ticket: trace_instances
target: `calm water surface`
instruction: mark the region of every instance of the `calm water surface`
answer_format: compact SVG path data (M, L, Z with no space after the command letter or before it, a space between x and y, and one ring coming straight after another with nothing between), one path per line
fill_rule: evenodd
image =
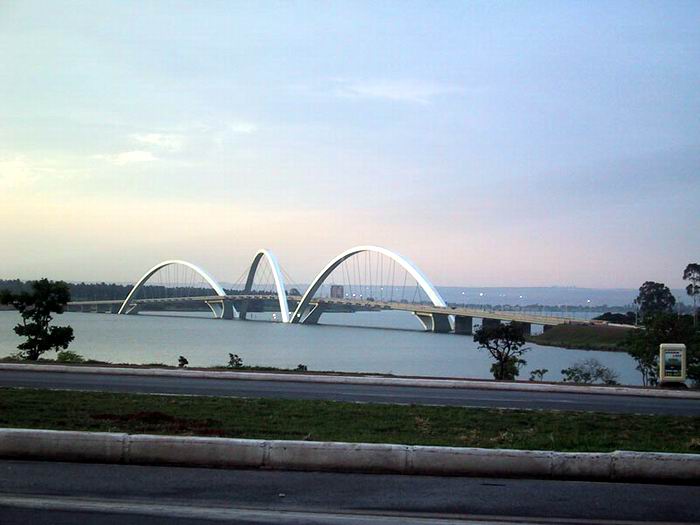
M311 370L389 373L403 375L490 378L491 359L486 351L479 350L470 336L424 333L419 323L409 312L382 312L360 312L353 314L324 314L318 326L290 325L263 321L265 314L252 314L258 319L247 322L218 320L199 313L158 315L150 314L123 316L105 314L67 313L56 317L56 324L69 324L74 327L76 337L70 349L92 359L116 362L177 364L180 354L188 359L191 366L211 366L227 364L229 352L243 357L244 364L291 368L303 363ZM560 380L560 370L579 360L594 357L617 372L623 384L641 384L632 359L625 353L572 350L528 344L530 351L526 353L527 366L521 370L521 378L527 379L531 369L548 368L547 380ZM0 316L0 357L15 352L19 339L11 329L20 319L16 312L1 311Z

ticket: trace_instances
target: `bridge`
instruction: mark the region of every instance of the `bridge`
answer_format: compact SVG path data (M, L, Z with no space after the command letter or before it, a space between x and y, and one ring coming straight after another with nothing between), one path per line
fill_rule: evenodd
M448 306L438 291L417 266L396 252L377 246L358 246L343 252L328 262L302 294L297 288L287 289L285 275L275 255L268 249L259 250L233 290L227 290L202 268L184 260L166 260L152 267L138 280L124 299L85 301L75 301L68 304L68 311L94 312L133 315L146 310L209 308L215 318L245 320L254 312L275 312L274 316L281 322L291 324L317 324L324 313L392 310L409 312L418 318L426 331L469 335L473 333L473 318L481 319L483 325L505 322L522 323L526 333L530 333L532 325L541 325L545 329L560 324L581 322L577 319L534 314L518 311L491 311L465 306Z

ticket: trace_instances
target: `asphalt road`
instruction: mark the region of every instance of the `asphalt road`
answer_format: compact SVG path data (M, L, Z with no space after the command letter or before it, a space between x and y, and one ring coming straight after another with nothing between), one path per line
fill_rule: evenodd
M293 399L317 399L358 402L440 405L451 406L590 411L613 413L628 413L700 416L700 399L672 399L615 395L504 391L471 389L453 389L341 384L243 380L171 377L159 377L98 374L0 370L0 386L136 393L150 393Z
M562 523L577 524L674 522L679 523L700 522L700 486L658 485L501 479L235 470L15 461L0 461L0 520L1 524L120 523L209 523L213 521L240 523L449 523L453 522Z

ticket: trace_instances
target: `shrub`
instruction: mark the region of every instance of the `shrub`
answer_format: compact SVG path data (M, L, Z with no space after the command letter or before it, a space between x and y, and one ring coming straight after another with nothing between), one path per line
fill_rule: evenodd
M527 364L525 360L512 356L501 361L491 364L490 370L496 380L515 380L519 373L521 367Z
M67 350L58 351L56 361L62 363L85 363L85 358L81 355L75 352Z
M243 368L243 361L241 357L236 354L229 353L229 361L227 365L227 368L238 369Z
M564 382L573 382L579 384L591 384L600 383L608 385L613 385L618 384L618 374L611 369L603 365L596 358L590 358L585 360L576 362L572 366L561 371L564 376Z
M600 320L616 324L635 325L636 321L636 316L634 312L628 312L624 314L620 313L605 312L605 313L592 319L596 320Z
M532 381L543 381L544 376L549 370L545 368L541 368L543 369L535 369L531 371L529 380Z

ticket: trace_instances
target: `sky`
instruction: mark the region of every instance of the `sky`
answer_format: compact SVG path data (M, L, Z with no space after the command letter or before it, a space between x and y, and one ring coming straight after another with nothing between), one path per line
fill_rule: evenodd
M0 0L0 277L131 282L160 260L178 258L195 262L223 282L238 278L258 248L271 248L289 274L306 283L336 254L359 243L386 246L412 259L437 286L562 286L633 288L650 279L681 287L684 266L700 259L700 1L327 2L28 1Z

